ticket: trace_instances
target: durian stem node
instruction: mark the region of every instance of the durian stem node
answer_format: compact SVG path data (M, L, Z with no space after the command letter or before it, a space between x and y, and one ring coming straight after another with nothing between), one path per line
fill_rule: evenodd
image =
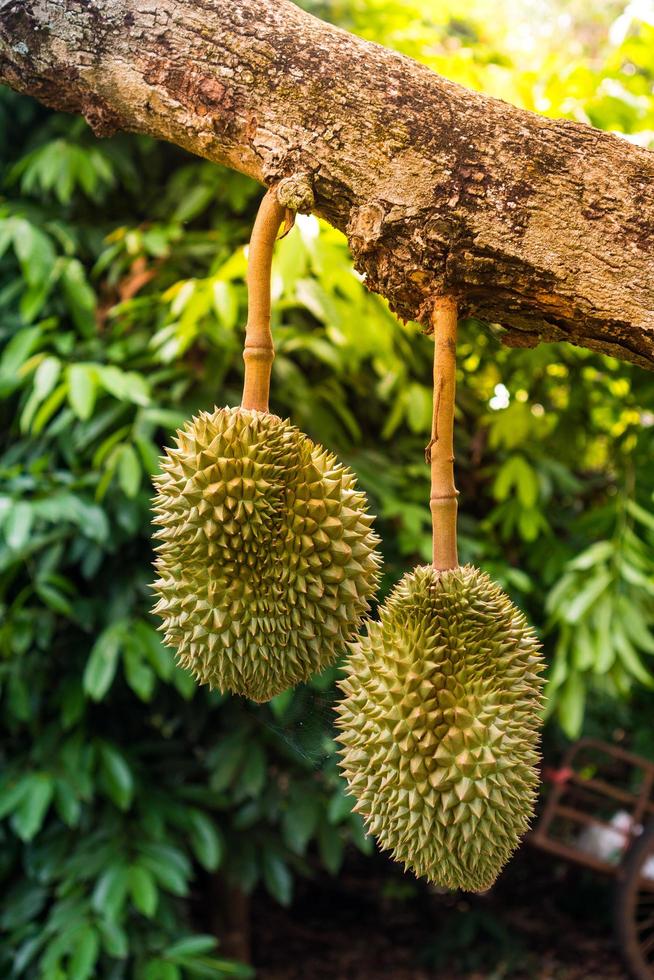
M252 347L245 345L243 353L243 358L246 363L249 361L260 361L270 363L272 363L275 357L275 353L273 349L264 347Z

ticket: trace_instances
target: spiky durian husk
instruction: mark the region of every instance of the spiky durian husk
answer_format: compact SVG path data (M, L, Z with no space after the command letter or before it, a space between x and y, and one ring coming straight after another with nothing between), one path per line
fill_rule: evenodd
M156 481L155 522L160 525L155 590L160 597L154 611L162 618L166 642L177 649L178 661L204 683L262 702L329 665L355 633L378 582L377 536L352 473L287 421L268 413L226 408L200 414L177 433L177 448L168 450Z
M367 633L352 649L341 686L346 696L337 709L343 769L359 811L381 846L415 873L448 888L482 891L491 885L529 825L537 788L538 736L542 665L536 636L521 613L487 575L469 565L444 572L421 566L405 576L380 611L380 623L369 623Z

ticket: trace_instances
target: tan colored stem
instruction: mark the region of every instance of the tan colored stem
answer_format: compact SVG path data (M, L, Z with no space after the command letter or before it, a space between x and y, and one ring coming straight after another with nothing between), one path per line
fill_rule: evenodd
M269 405L269 392L272 363L275 355L270 323L271 303L271 268L273 251L279 228L285 216L286 208L278 202L274 187L268 191L262 200L255 221L249 245L247 281L248 297L248 315L243 356L245 363L244 387L241 404L243 408L267 412Z
M458 493L454 481L454 470L453 427L456 375L457 303L452 297L443 297L436 300L432 316L434 344L434 407L431 438L427 451L431 467L431 485L430 506L432 517L433 545L433 567L440 571L458 567L457 540L457 501Z

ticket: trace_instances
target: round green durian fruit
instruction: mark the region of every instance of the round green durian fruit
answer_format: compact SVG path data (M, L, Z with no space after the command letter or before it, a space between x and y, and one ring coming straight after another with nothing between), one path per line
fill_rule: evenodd
M342 768L370 833L407 868L447 888L482 891L490 887L528 828L536 796L542 665L537 638L522 614L486 574L469 565L440 573L427 565L405 575L380 611L380 622L370 622L365 636L353 645L340 686L346 696L337 709Z
M373 517L367 513L365 495L356 489L355 476L289 422L271 414L237 408L202 412L177 433L177 448L168 449L156 480L155 521L159 526L154 590L160 598L153 611L161 617L166 642L177 650L178 662L201 682L263 702L329 665L355 634L378 582L377 536L371 528Z

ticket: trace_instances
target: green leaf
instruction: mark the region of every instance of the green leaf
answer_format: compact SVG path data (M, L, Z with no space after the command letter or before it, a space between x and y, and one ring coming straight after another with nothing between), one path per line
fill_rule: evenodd
M585 688L581 675L576 672L569 674L559 693L558 706L558 713L562 728L568 737L572 739L576 738L580 735L583 718L585 702Z
M16 976L24 976L26 968L34 959L38 952L42 949L47 937L41 931L41 933L28 939L19 946L13 958L12 967L13 971Z
M119 448L118 463L118 478L122 491L129 497L135 497L140 487L142 470L138 456L133 446L129 445L124 445Z
M220 740L214 752L209 776L211 788L218 792L225 790L231 783L244 756L246 749L246 744L243 740L240 732Z
M93 467L97 468L101 466L103 462L111 456L114 460L114 466L116 461L112 451L120 442L124 441L125 436L129 435L132 430L132 425L128 424L112 431L110 435L100 443L93 455L92 462Z
M62 492L52 493L47 496L32 500L31 504L35 520L42 520L57 525L63 522L75 524L83 534L98 542L105 542L109 534L109 524L104 511L97 506L88 502L79 494Z
M131 625L131 633L138 641L144 654L154 669L157 676L163 680L169 680L173 672L174 662L170 649L164 645L157 631L143 620L136 620Z
M646 510L633 500L629 500L626 505L627 509L632 516L644 526L650 530L654 530L654 512Z
M299 789L289 800L288 805L282 817L282 832L284 840L291 850L298 854L303 854L316 828L320 812L320 805L317 797L309 792L303 791Z
M239 784L244 793L251 796L257 796L261 791L265 783L266 775L266 757L263 748L258 744L252 742L248 744L245 754L245 763L242 768L240 774Z
M287 906L291 904L293 885L292 876L286 864L280 856L269 849L265 849L262 856L263 879L267 890L280 904Z
M214 283L212 288L213 294L214 307L224 327L228 330L232 330L237 325L239 308L237 293L234 287L226 281L219 280Z
M626 602L623 608L623 623L624 629L628 637L637 647L650 654L654 654L654 630L646 621L638 607L633 606Z
M654 676L647 671L634 648L618 623L614 623L613 633L612 638L620 660L627 671L630 674L644 686L648 688L654 688Z
M76 259L72 258L66 260L61 278L62 291L74 323L82 334L91 337L95 330L95 295L87 280L83 265Z
M81 806L79 798L70 783L61 778L56 781L55 800L56 809L61 818L67 826L72 827L76 826L79 822L81 811Z
M194 810L189 813L189 817L191 825L190 842L193 852L202 866L209 871L215 871L220 865L224 850L224 843L222 835L214 821L201 811Z
M34 375L34 382L33 389L41 401L50 393L56 384L61 372L61 362L58 357L45 357L38 366Z
M592 670L597 660L597 652L594 642L594 637L586 622L582 621L576 628L575 635L573 662L574 667L579 671Z
M165 954L168 958L187 957L196 957L212 951L216 948L217 944L216 938L212 936L199 934L187 937L177 941L165 949Z
M334 325L338 323L340 319L338 309L329 293L324 289L320 282L314 279L297 279L302 270L301 264L304 258L302 244L299 236L288 236L278 248L274 272L281 275L284 281L284 289L290 292L294 286L296 299L321 323Z
M151 700L154 692L156 679L155 674L151 667L144 661L142 648L134 635L129 634L125 637L124 644L123 659L127 683L142 701L147 702Z
M547 524L541 512L533 508L526 510L523 504L518 517L518 527L522 538L526 541L535 541L538 536L540 530L547 530Z
M293 700L294 694L294 688L289 688L270 700L269 706L276 719L282 719L286 713Z
M132 772L123 754L115 747L106 742L100 742L99 747L99 754L106 790L110 798L120 810L128 810L132 801L134 789L134 782Z
M41 361L35 372L31 394L21 414L20 421L21 431L28 432L39 408L54 388L61 373L61 362L56 357L48 356Z
M11 550L17 552L21 551L27 543L33 523L33 512L30 503L24 501L13 502L4 520L4 535L6 543Z
M120 917L127 894L128 886L128 870L124 864L117 863L109 866L98 879L92 894L91 901L92 907L106 918L109 923L113 922Z
M31 695L26 683L25 679L15 672L12 672L9 676L7 687L7 704L11 715L18 720L27 721L32 717L32 702Z
M150 869L163 888L174 894L182 897L188 895L188 881L191 875L191 865L185 854L177 848L161 844L146 844L141 847L140 864Z
M607 540L595 542L572 561L567 564L566 568L570 570L587 570L612 558L615 550L614 542Z
M68 382L68 399L75 414L81 420L85 421L91 418L95 404L96 388L96 375L94 367L81 363L69 365L67 370Z
M338 824L351 815L353 803L354 801L345 794L344 787L341 787L331 798L327 810L327 819L332 824Z
M29 286L24 292L21 298L19 306L20 314L23 321L27 324L32 323L42 311L48 298L59 278L61 269L56 261L50 274L47 279L37 285Z
M226 980L233 977L242 980L253 980L256 971L246 965L229 960L213 957L204 956L200 958L186 957L177 957L175 962L184 968L190 977L204 978L204 980Z
M56 388L40 407L34 418L31 430L34 435L40 434L52 417L57 411L65 399L67 392L67 383L64 382Z
M612 580L611 572L602 567L586 584L578 593L570 598L565 608L565 620L572 624L577 623L608 587Z
M134 440L135 447L138 451L145 472L151 475L158 473L160 468L160 448L151 440L135 435Z
M100 383L109 393L120 400L134 403L138 405L148 405L150 401L149 387L145 379L135 372L125 372L114 366L97 365L97 376Z
M69 618L74 619L74 612L71 604L65 596L58 590L46 583L42 582L37 582L35 586L35 591L44 604L54 611Z
M188 671L180 667L173 662L171 676L171 682L177 691L184 700L189 701L193 698L197 688L197 684L192 674Z
M621 562L621 569L622 575L627 582L638 587L651 595L654 595L654 575L650 576L644 574L637 568L625 561Z
M23 277L30 286L37 286L43 283L48 277L54 265L56 256L49 237L29 221L19 218L13 218L13 239L14 249L21 265Z
M513 455L501 467L496 478L493 489L495 498L500 501L506 500L509 496L511 490L515 488L521 505L528 509L533 508L537 503L539 491L536 473L521 455Z
M4 783L0 789L0 820L8 814L14 811L20 803L27 792L29 788L29 776L25 775L16 781L10 778Z
M12 887L6 886L3 896L3 910L0 916L0 928L11 931L34 922L40 914L48 898L48 890L30 880L22 880Z
M172 216L174 221L182 223L189 221L201 213L215 198L215 188L208 184L201 183L190 187L183 197L176 206Z
M374 853L375 846L373 837L367 831L364 823L361 817L358 813L353 813L350 818L349 825L353 843L363 854L368 855Z
M69 962L67 973L67 980L84 980L93 975L99 951L99 936L95 929L90 926L85 926L75 937L74 950Z
M128 941L126 933L116 922L109 919L103 919L98 922L98 928L101 936L104 949L109 956L120 959L126 958L128 954Z
M158 959L149 961L143 973L143 980L181 980L182 974L178 966L170 962Z
M608 672L613 666L615 659L615 647L611 641L613 620L615 612L610 593L606 592L596 603L593 610L593 621L597 638L596 646L598 653L594 666L594 672L600 676Z
M158 893L154 877L150 870L142 865L133 865L129 868L128 875L129 890L135 906L146 917L152 918L156 911L158 900Z
M38 345L42 335L42 329L38 326L20 329L5 346L0 362L0 382L18 385L19 379L18 374L19 370Z
M144 858L142 863L151 870L157 880L165 890L180 897L185 897L188 893L188 882L187 877L180 872L175 866L159 864L151 858Z
M13 814L11 822L12 827L21 840L28 841L32 839L40 829L54 794L54 780L48 773L33 773L27 777L28 786Z
M418 434L422 433L428 435L431 430L432 422L432 391L423 385L416 383L411 383L406 390L405 402L408 422L411 431Z
M125 621L119 621L109 626L100 634L93 647L86 665L83 677L83 689L93 700L98 701L104 697L112 684L115 674L125 629Z
M321 859L326 869L332 874L336 874L340 868L343 859L344 847L344 839L338 827L327 822L323 821L319 828L318 835L319 848Z

